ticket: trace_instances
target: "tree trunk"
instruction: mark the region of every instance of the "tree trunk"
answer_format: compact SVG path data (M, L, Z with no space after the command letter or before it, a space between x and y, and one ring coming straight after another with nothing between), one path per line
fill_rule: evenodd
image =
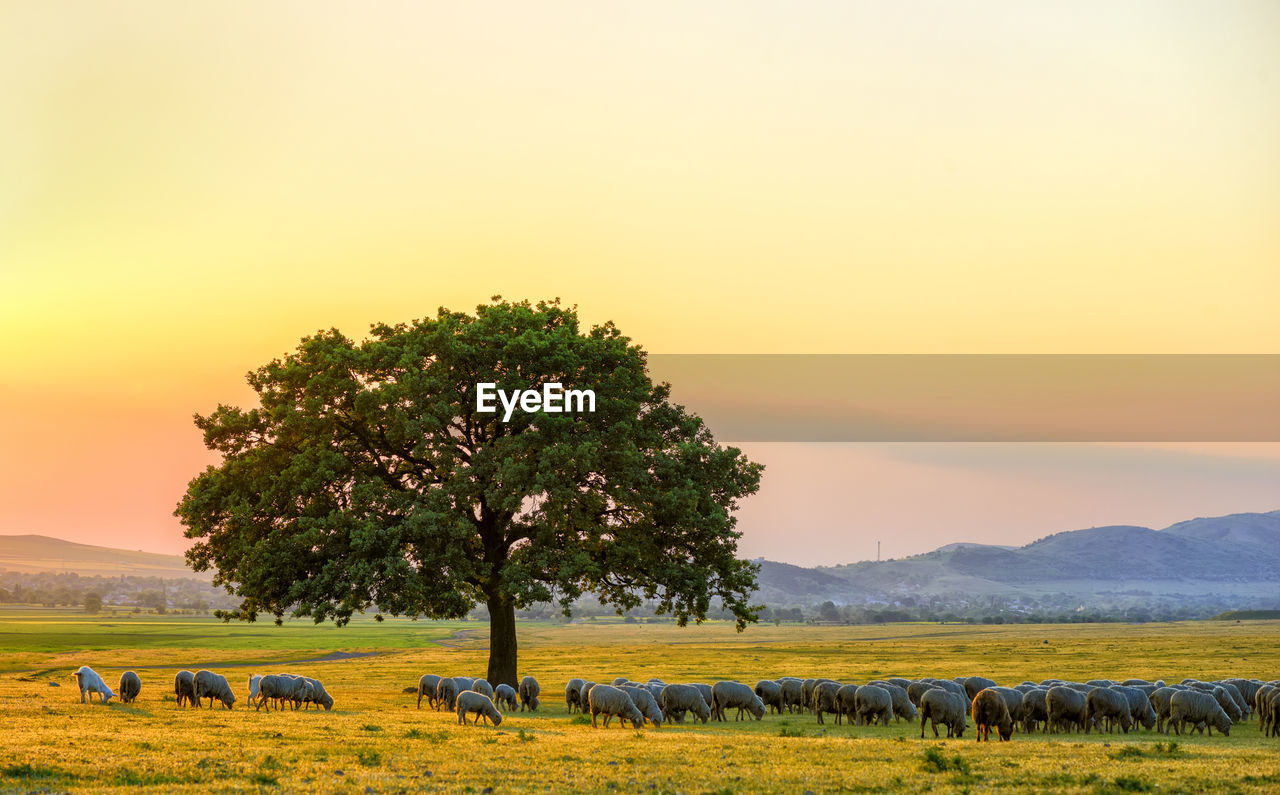
M490 617L490 652L487 679L490 684L495 687L500 684L505 684L518 689L517 642L514 603L504 598L499 594L491 594L486 601Z

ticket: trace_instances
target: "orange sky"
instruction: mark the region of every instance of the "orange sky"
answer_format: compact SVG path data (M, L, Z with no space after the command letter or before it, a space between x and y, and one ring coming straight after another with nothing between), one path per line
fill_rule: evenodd
M399 321L488 299L561 296L593 323L610 318L650 350L665 352L1280 352L1280 81L1280 5L1270 1L1220 3L824 2L359 4L31 0L0 7L0 534L34 532L165 552L183 548L171 510L187 480L206 460L189 415L249 398L241 376L321 326L359 335L373 321ZM1047 523L1171 522L1182 514L1280 508L1272 455L1171 452L1190 468L1175 476L1148 457L1093 458L1025 448L1020 472L942 457L928 470L937 505L916 498L900 528L918 528L917 547ZM857 557L863 533L885 528L894 504L876 496L919 481L921 463L870 447L757 453L772 465L763 494L743 513L744 551L771 550L785 511ZM814 461L848 455L823 469L883 480L855 501L802 499ZM1033 473L1049 485L1018 505L978 499L980 481L1010 486ZM1133 480L1125 498L1083 475L1115 465L1109 483Z

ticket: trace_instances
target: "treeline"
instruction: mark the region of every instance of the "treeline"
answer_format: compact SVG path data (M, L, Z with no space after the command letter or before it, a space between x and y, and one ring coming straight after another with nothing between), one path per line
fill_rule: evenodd
M50 607L81 607L91 613L112 607L124 607L153 610L160 613L176 610L201 612L234 607L235 599L208 582L194 578L166 578L130 575L109 576L46 572L29 573L0 570L0 603L11 603Z

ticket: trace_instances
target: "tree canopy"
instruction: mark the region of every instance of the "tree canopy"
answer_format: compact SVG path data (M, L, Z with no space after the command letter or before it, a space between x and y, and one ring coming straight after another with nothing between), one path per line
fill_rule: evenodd
M459 618L480 602L488 606L491 624L490 682L516 684L515 609L556 599L564 609L588 591L621 611L651 599L680 624L704 620L714 598L731 611L740 630L757 615L748 600L755 587L755 567L737 558L736 503L757 490L762 468L735 448L718 445L701 419L670 401L670 385L649 379L644 351L609 322L582 332L575 310L553 302L504 302L497 298L470 314L448 311L409 324L373 325L369 339L356 343L333 329L303 339L295 351L248 374L261 405L246 409L223 405L196 420L208 447L222 460L193 478L175 512L195 543L186 555L195 571L215 569L215 581L243 601L219 616L252 621L260 614L305 616L344 623L359 611L437 618ZM476 384L488 382L504 390L535 389L552 382L595 392L595 411L511 414L476 412Z

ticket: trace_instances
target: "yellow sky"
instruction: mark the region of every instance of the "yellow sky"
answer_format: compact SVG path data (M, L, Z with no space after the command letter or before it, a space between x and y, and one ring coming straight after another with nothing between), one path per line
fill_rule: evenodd
M85 469L104 471L117 444L93 429L107 424L122 441L157 434L176 450L190 443L189 412L247 398L240 376L322 326L359 334L373 321L400 321L504 297L563 297L592 322L611 318L653 352L1280 352L1280 5L1273 2L1001 2L295 3L33 0L0 6L0 413L5 472L57 471L80 450L101 450ZM158 522L172 533L171 494ZM0 510L0 533L19 529Z

